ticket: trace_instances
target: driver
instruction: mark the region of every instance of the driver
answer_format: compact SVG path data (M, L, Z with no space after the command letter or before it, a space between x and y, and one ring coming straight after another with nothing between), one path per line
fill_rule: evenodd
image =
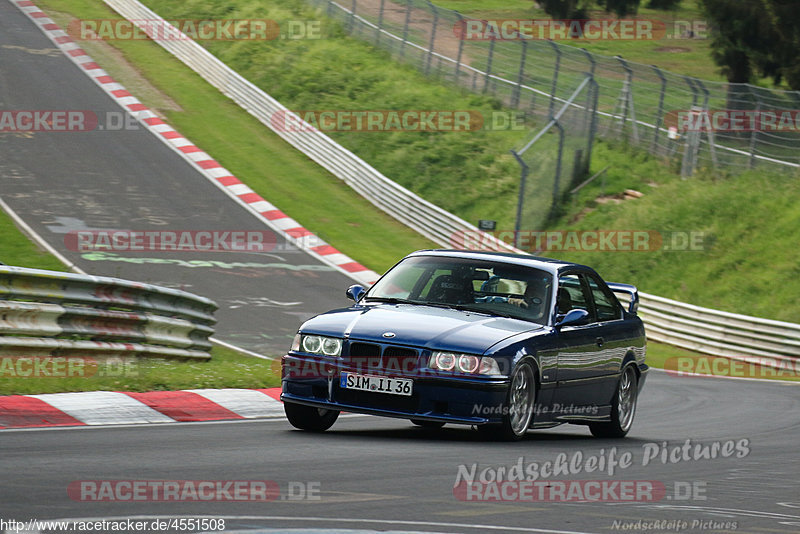
M538 314L543 310L545 300L546 300L549 287L549 282L547 278L543 279L535 278L528 281L524 294L522 298L509 298L508 301L510 303Z

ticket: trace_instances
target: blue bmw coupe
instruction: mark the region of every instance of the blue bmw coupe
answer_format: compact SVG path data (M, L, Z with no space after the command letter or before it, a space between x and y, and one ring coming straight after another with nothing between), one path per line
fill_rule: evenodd
M637 312L638 292L632 285L606 283L593 269L578 264L525 255L425 249L406 256L369 289L354 284L345 293L355 304L316 316L302 324L287 355L282 358L282 398L288 420L295 428L321 432L331 427L341 411L409 419L415 425L435 429L447 424L472 425L494 439L518 440L530 429L551 427L566 423L587 425L596 437L624 437L632 426L638 397L647 375L645 331ZM622 305L615 294L626 294L627 306Z

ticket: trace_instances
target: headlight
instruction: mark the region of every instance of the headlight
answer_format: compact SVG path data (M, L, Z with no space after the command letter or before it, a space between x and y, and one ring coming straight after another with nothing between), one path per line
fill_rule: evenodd
M341 354L342 344L342 340L335 338L322 338L322 352L329 356L338 356Z
M471 374L478 370L480 364L480 360L478 357L469 355L461 355L458 359L458 370L462 372Z
M455 368L456 362L456 357L453 353L439 352L433 355L431 359L431 363L430 367L436 369L447 371L451 371Z
M448 371L453 371L465 374L497 375L501 374L497 361L490 357L482 357L471 355L437 351L432 353L428 363L428 367L435 370Z
M337 357L341 355L342 343L341 339L329 337L312 335L301 335L301 340L299 344L305 352L324 355L327 356Z

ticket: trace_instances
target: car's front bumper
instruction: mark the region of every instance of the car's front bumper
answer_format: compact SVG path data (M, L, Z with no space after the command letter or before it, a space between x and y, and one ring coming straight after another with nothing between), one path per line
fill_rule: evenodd
M373 375L383 375L380 370L355 370L340 362L290 355L284 357L282 363L283 371L281 400L325 409L400 418L461 424L478 425L500 421L508 389L508 378L444 376L418 373L393 374L387 376L413 379L412 395L408 396L354 390L341 387L340 378L342 372L356 372ZM314 369L314 372L306 373L297 370Z

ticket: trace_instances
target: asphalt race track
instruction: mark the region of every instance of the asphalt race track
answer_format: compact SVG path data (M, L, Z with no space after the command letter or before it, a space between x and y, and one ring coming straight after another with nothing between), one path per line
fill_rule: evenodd
M519 443L489 443L467 427L446 427L438 432L420 429L403 420L345 415L326 434L295 432L284 419L225 422L0 431L0 532L17 532L8 520L52 519L91 520L225 519L224 532L394 531L455 532L800 532L800 385L706 378L681 378L654 371L648 379L631 434L625 440L597 440L582 426L531 432ZM346 303L343 290L352 281L297 250L282 250L277 256L214 252L214 261L289 264L299 268L188 268L173 264L137 264L124 261L93 261L65 247L66 231L82 229L264 230L263 224L213 186L148 131L97 131L81 133L0 134L0 196L31 226L71 260L90 272L179 287L211 297L220 304L218 337L258 351L280 354L303 318ZM0 0L0 109L90 109L99 115L121 110L64 56L13 6ZM270 501L174 499L165 503L146 499L102 501L74 490L83 481L266 481L280 492ZM536 476L542 500L511 494L454 491L458 475L512 478L519 471ZM606 489L604 502L591 502L553 492L566 481L593 481ZM624 498L620 486L627 483L661 490ZM208 260L207 255L157 253L161 259ZM33 526L31 532L56 530ZM131 258L148 254L129 252Z
M0 197L31 227L71 261L91 274L113 276L179 288L211 298L219 304L217 338L266 354L278 355L287 350L300 322L320 311L346 305L345 289L354 281L274 236L263 223L223 193L146 129L116 130L107 129L82 132L0 132ZM68 59L17 8L4 0L0 2L0 110L93 110L103 126L110 127L123 115L122 109ZM217 252L114 251L103 254L84 254L66 247L68 232L82 229L148 231L265 231L264 243L277 242L273 253ZM130 263L140 258L179 260L180 264ZM217 267L184 267L191 260L217 261ZM233 267L236 262L262 267Z
M209 517L226 519L226 531L260 529L317 528L445 532L613 532L614 521L631 522L642 520L735 522L738 532L797 532L800 528L797 443L800 438L800 387L793 385L705 378L680 378L653 372L646 387L631 434L625 440L597 440L584 427L565 427L531 432L519 443L484 442L468 427L446 427L437 433L418 429L406 421L363 416L344 416L325 434L311 434L293 430L285 420L21 431L4 431L0 436L0 516L7 518ZM460 501L453 493L459 464L477 464L477 471L515 465L521 457L523 466L555 460L560 452L584 465L590 456L609 458L613 448L617 458L629 451L632 465L615 468L614 474L581 472L541 480L659 481L667 490L662 499L652 502L569 503ZM263 480L276 482L282 497L272 502L86 502L68 497L68 484L84 480L132 480ZM740 452L725 458L670 461L671 450L691 440L691 445L736 442L747 440ZM314 499L300 499L307 490ZM665 441L668 455L662 464ZM688 526L683 532L702 531ZM732 527L713 531L730 533Z

